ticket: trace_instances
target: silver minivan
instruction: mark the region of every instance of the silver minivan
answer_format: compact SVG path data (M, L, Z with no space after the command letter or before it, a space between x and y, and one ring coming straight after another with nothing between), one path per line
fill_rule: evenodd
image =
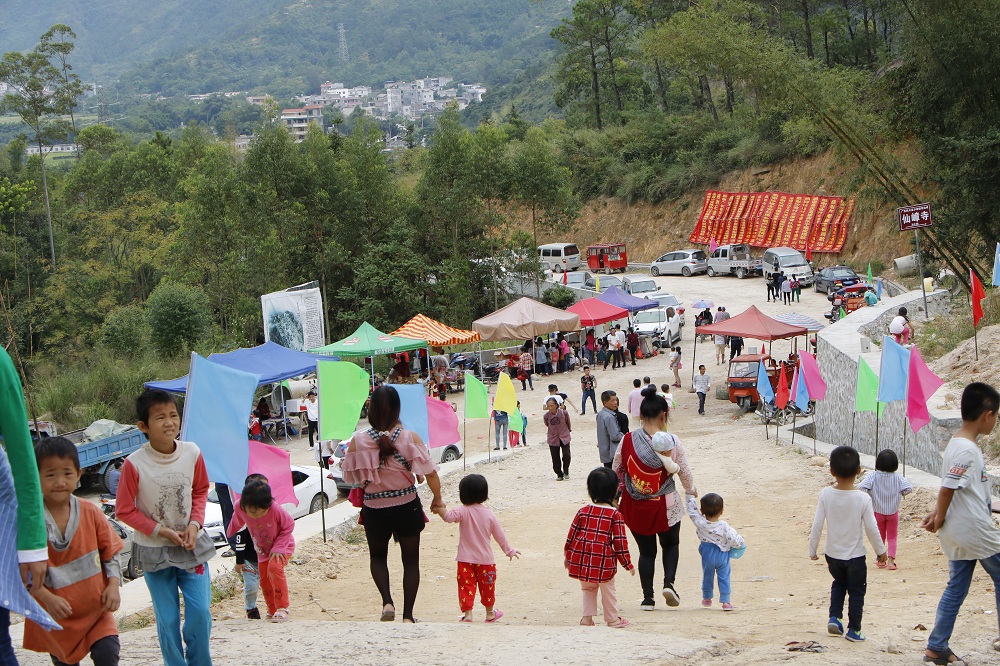
M813 271L811 265L799 251L789 247L775 247L767 250L763 256L763 271L765 278L772 274L784 273L786 277L796 277L804 286L813 284Z
M550 243L538 247L539 258L543 269L547 268L556 273L563 272L564 266L566 270L576 270L580 268L581 263L579 247L575 244L567 243Z
M663 255L653 262L650 269L651 275L656 276L670 274L679 274L686 277L707 271L707 255L703 250L691 249L671 252Z

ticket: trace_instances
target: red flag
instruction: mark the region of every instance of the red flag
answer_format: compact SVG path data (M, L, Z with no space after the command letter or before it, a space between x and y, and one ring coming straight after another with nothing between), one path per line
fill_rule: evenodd
M807 245L805 256L806 257L807 261L812 262L812 252L811 247Z
M785 371L785 367L783 364L779 370L779 379L775 399L776 405L779 409L783 409L787 406L789 399L789 386Z
M906 404L906 414L913 432L917 433L921 428L930 422L930 418L927 403L930 398L944 383L941 379L932 372L923 360L917 347L912 347L909 359Z
M567 272L564 266L563 271L563 277L562 281L563 285L567 285L568 283Z
M972 309L974 322L974 328L984 316L982 305L982 300L985 298L986 294L983 286L976 276L972 269L970 268Z

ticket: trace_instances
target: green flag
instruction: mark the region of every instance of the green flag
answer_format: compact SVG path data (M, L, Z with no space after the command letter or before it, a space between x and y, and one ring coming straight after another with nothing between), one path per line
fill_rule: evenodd
M844 308L842 306L839 311L839 318L841 319L846 318L847 314Z
M872 412L877 410L878 415L883 414L886 404L877 400L879 380L877 376L864 359L859 357L855 408L855 412Z
M867 276L868 284L873 287L874 287L875 283L873 278L871 265L869 262L867 269Z
M319 435L322 440L342 440L350 438L356 428L362 408L369 394L371 383L370 376L359 366L350 362L326 361L317 361L319 416Z
M518 407L514 411L509 414L509 430L523 434L523 417Z
M465 418L489 418L488 399L488 391L486 386L470 372L465 372L465 395L466 399L465 412Z

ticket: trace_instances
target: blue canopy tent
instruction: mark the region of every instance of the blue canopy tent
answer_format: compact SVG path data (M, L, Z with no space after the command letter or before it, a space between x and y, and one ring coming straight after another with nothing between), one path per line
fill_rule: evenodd
M631 313L654 308L659 307L659 302L637 297L629 294L616 286L612 286L596 297L603 302L608 304L628 310Z
M339 357L313 354L286 348L273 342L267 342L257 347L249 348L240 348L231 352L211 354L208 359L213 362L228 367L260 375L259 385L273 384L286 379L306 374L315 371L317 360L338 361ZM159 389L174 393L186 393L188 375L176 379L146 382L144 386L149 389Z

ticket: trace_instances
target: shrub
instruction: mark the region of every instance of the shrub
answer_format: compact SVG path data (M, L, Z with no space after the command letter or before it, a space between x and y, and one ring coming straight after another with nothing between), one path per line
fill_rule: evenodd
M206 333L210 325L209 308L207 298L201 289L166 281L160 283L147 300L147 312L151 339L156 350L164 356L173 356L194 346Z
M553 307L564 309L574 304L576 300L574 292L568 288L561 285L558 285L547 290L542 296L542 302Z
M106 317L102 325L100 335L102 344L109 349L119 355L130 356L141 354L146 348L149 338L149 325L144 312L139 305L128 305L114 310Z

